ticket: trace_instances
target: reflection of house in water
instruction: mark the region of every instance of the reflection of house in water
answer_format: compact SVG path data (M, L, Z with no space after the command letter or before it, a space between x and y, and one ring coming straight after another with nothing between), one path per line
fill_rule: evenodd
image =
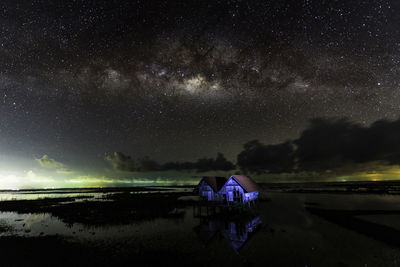
M233 175L228 179L221 177L203 177L203 178L198 185L197 188L199 195L202 199L210 202L231 203L249 203L257 199L259 194L260 188L252 179L246 176L240 175Z
M203 242L207 244L214 238L219 234L221 236L228 240L233 249L238 253L239 251L254 234L261 224L262 223L261 218L258 216L246 221L240 222L236 221L232 221L212 220L201 219L200 225L194 228L194 229L198 236Z

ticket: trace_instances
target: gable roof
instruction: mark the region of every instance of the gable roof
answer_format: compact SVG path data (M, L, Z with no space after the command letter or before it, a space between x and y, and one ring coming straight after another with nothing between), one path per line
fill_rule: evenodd
M250 193L251 192L260 191L261 189L261 187L254 181L250 178L246 176L242 175L234 175L230 176L233 177L246 191Z
M202 182L203 180L216 192L220 191L223 186L224 186L227 180L225 177L208 176L204 176L206 177L203 177Z

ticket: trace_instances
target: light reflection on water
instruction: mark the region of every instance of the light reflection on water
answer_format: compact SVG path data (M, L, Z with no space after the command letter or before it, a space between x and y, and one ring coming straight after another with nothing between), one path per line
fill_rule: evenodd
M94 226L90 226L78 223L70 224L65 223L48 213L29 213L21 214L14 212L0 212L0 220L3 224L12 226L12 231L0 233L0 236L13 235L31 237L45 235L61 235L70 237L94 239L114 239L138 236L155 235L155 236L165 234L165 231L180 229L184 226L188 229L195 229L199 236L205 232L196 230L199 229L206 230L213 235L220 234L224 235L226 239L230 240L236 251L244 244L234 245L235 240L243 244L247 239L249 234L255 231L261 223L260 217L256 216L246 221L235 222L234 220L220 220L213 218L197 218L193 217L191 206L185 209L175 209L173 214L183 214L182 218L177 217L173 219L160 218L154 220L138 222L122 225Z
M148 221L143 221L122 225L100 226L86 226L82 224L76 224L68 225L49 214L19 214L11 212L0 212L0 221L13 227L13 231L0 234L5 235L35 236L56 234L74 238L79 241L86 242L93 241L108 244L128 244L132 243L144 249L151 248L167 249L172 248L194 254L194 260L200 260L201 255L206 253L211 261L219 262L223 258L229 257L226 261L233 263L239 259L228 254L237 251L240 255L240 259L245 259L257 266L265 266L265 259L277 266L365 266L396 266L400 261L398 248L343 227L307 212L306 207L311 206L323 209L374 210L400 210L400 196L378 195L302 194L268 193L267 197L272 201L259 202L259 215L244 221L238 222L229 219L203 218L194 218L193 209L189 206L176 212L184 214L182 218L160 218ZM384 223L390 226L392 217L386 216ZM380 222L376 218L381 215L374 215L374 222Z
M194 229L198 236L204 243L206 246L214 238L218 235L223 236L229 243L235 252L239 254L239 251L246 243L250 237L255 234L258 229L261 226L262 222L261 218L258 216L254 216L244 221L224 220L213 219L209 218L200 218L200 225L196 226Z

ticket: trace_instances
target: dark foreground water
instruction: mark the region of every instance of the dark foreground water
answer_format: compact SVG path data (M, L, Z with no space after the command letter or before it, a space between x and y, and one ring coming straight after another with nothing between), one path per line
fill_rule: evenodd
M166 264L201 266L400 266L400 195L357 194L297 193L265 192L256 210L245 214L220 215L206 216L205 208L200 217L190 201L191 197L179 195L176 207L168 211L168 216L161 216L121 223L94 224L66 222L50 213L19 213L11 211L0 212L0 234L1 266L14 265L18 266L39 265L44 266L75 265L139 265L144 266Z

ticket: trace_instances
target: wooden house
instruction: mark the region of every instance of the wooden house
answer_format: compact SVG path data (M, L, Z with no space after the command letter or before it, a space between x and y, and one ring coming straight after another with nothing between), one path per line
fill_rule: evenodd
M202 200L213 201L222 201L222 195L219 194L219 192L224 185L227 180L225 177L205 176L207 177L203 177L197 187L198 193Z
M260 188L252 179L246 176L240 175L233 175L228 179L221 177L203 177L198 186L197 187L198 192L202 200L216 201L229 204L230 203L248 203L253 201L257 199L259 194Z
M252 179L246 176L240 175L232 175L226 182L219 192L220 195L222 195L222 198L228 202L245 203L253 201L257 199L259 194L260 188Z

